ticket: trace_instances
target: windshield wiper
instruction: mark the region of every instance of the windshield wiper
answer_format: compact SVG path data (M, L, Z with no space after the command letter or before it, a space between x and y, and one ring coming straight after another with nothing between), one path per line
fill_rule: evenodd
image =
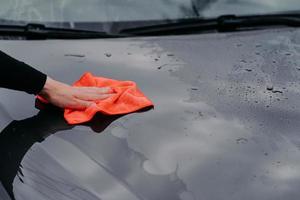
M275 14L271 15L252 15L246 16L224 15L217 18L207 19L197 19L181 20L177 22L168 23L156 25L148 26L126 29L120 31L121 34L126 34L134 36L144 36L167 35L171 35L190 34L202 32L217 31L222 32L253 29L257 28L275 26L283 26L300 27L300 14Z
M27 39L81 39L104 38L111 38L124 37L124 36L117 34L119 35L114 35L103 32L93 31L83 30L64 28L60 28L46 27L46 26L42 24L38 24L16 25L1 25L0 23L0 35L9 36L19 36L24 37Z

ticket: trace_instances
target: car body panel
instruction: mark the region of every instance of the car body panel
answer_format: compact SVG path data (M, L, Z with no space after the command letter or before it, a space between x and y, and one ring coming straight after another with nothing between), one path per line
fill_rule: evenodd
M55 79L71 84L79 78L84 72L89 71L95 75L109 77L114 79L135 81L143 92L154 102L155 108L146 112L134 113L112 120L101 133L97 133L89 126L68 127L63 121L57 122L58 116L34 117L39 111L33 106L35 97L21 92L0 89L0 129L7 134L20 132L17 137L7 139L13 148L1 148L3 153L10 151L21 164L21 172L13 172L17 174L13 181L13 188L16 199L76 199L131 200L138 199L169 200L228 199L233 200L272 199L298 199L300 182L299 123L300 32L292 28L283 28L256 31L175 36L84 40L0 41L0 49L8 54L29 64L44 72ZM45 139L41 140L35 138L35 134L42 134ZM92 123L101 124L101 120ZM22 143L22 136L26 142Z

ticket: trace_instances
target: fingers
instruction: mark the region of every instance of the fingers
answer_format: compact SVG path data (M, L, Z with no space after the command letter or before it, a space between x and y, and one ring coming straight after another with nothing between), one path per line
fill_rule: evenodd
M79 91L77 92L86 93L101 94L110 94L114 93L114 90L112 88L108 87L73 87L75 88Z
M54 105L63 108L68 108L72 109L81 110L85 109L95 103L93 102L97 100L102 100L111 97L115 91L109 87L78 87L70 86L60 82L47 78L47 83L40 94L44 98Z
M89 101L88 101L77 99L73 101L74 102L70 104L66 106L66 107L70 109L83 110L96 103Z
M93 104L95 104L93 101L106 99L107 98L111 97L113 94L112 95L113 90L111 88L107 87L98 88L96 87L82 87L80 88L76 88L75 92L73 95L76 100L72 105L68 106L70 108L74 109L81 110L85 109ZM73 89L75 89L74 86Z
M113 91L111 88L107 87L98 88L96 87L76 87L78 88L74 87L72 88L75 89L74 96L79 99L89 101L102 100L107 98L111 96Z
M111 94L103 94L87 93L78 93L80 94L75 94L74 96L79 99L87 101L89 101L102 100L110 97L111 96L113 95Z
M109 87L105 87L99 88L95 87L94 89L98 91L99 93L112 94L114 93L114 90L113 89Z

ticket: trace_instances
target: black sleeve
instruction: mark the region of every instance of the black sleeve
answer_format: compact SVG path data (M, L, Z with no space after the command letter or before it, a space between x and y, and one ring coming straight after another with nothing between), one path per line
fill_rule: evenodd
M47 76L43 73L31 67L23 62L21 62L9 56L1 51L0 52L0 87L17 90L24 91L30 94L38 94L43 88L46 81Z

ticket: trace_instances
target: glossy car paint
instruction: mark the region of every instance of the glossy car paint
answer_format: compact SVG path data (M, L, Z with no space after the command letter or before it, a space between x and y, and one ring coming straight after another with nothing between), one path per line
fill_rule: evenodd
M300 176L299 130L300 126L299 88L300 84L300 33L299 29L276 29L229 33L139 38L86 40L0 41L0 49L46 73L57 80L71 83L78 79L83 72L89 71L97 75L123 80L134 80L155 105L154 110L126 115L119 118L101 117L86 125L71 127L65 123L60 112L44 111L37 115L38 111L34 106L34 97L21 92L0 89L0 127L2 140L1 159L2 166L10 166L1 171L1 176L10 175L14 194L17 200L33 199L86 200L180 200L251 200L284 199L295 200L299 198ZM94 126L100 126L105 122L105 127L99 130ZM1 188L0 195L5 198Z

